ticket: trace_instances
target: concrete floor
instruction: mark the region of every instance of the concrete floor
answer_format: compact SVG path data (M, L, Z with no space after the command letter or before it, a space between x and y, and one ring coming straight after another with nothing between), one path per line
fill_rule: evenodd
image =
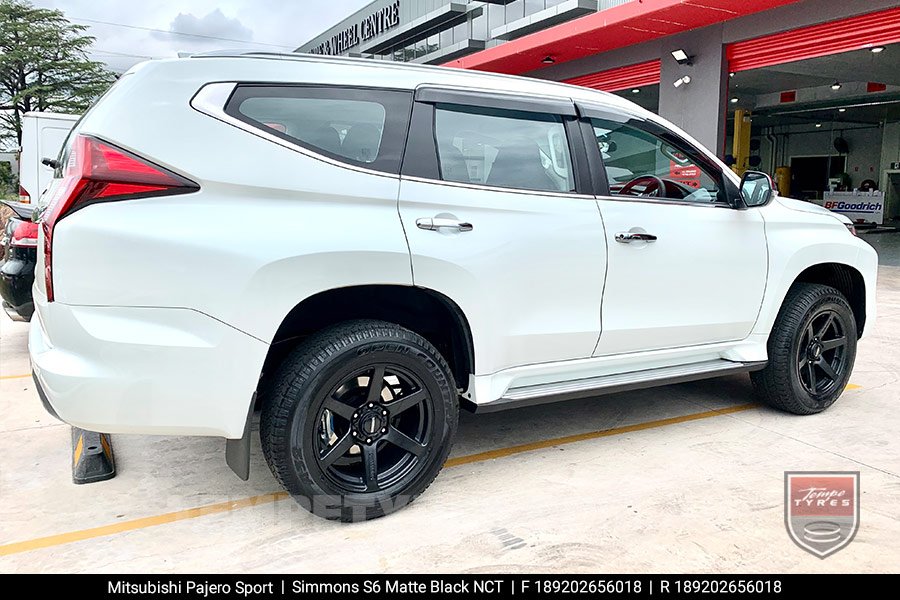
M317 519L280 496L254 437L251 481L241 483L224 465L222 440L178 437L113 436L119 474L112 480L80 487L70 483L70 430L43 412L27 374L26 325L0 320L0 572L332 572L583 571L634 572L900 572L900 443L900 372L896 340L900 334L900 267L881 268L878 292L879 314L875 330L861 343L851 388L826 414L799 418L760 407L738 410L752 399L747 377L734 377L483 416L463 415L451 463L418 502L392 516L368 523L345 525ZM822 561L791 543L783 525L783 473L787 470L861 470L861 528L849 547ZM562 443L537 444L538 448L497 458L476 453L613 428L612 435ZM658 421L693 414L704 417L682 422Z

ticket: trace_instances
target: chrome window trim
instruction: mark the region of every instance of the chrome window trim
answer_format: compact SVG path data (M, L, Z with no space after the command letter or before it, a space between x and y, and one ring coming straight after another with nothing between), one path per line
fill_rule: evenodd
M651 204L686 206L704 208L721 208L731 210L738 210L727 204L719 202L711 203L688 202L683 200L648 197L628 196L614 196L600 195L595 197L598 201L602 200L606 201L625 202L633 203L636 202Z
M225 108L232 94L239 83L254 83L230 81L228 82L214 82L205 84L193 97L190 102L191 107L201 113L214 118L241 130L299 153L310 158L335 166L361 173L394 179L399 179L400 175L357 166L319 154L307 148L266 132L227 114Z
M555 192L543 190L530 190L519 188L511 188L442 180L408 175L402 175L400 180L407 181L411 181L419 183L434 184L476 190L496 192L504 192L528 195L532 195L562 198L571 198L593 200L597 199L594 195L580 194L573 192Z

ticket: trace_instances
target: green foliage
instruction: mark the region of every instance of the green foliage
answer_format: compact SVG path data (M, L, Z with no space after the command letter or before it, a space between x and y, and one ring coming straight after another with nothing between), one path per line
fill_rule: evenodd
M12 171L10 163L4 161L0 163L0 198L11 196L18 190L18 177Z
M27 0L0 0L0 138L13 138L21 144L21 121L24 113L30 111L48 111L78 113L85 111L92 102L107 89L115 77L102 63L90 60L87 54L95 38L85 34L86 26L70 23L60 11L33 7Z

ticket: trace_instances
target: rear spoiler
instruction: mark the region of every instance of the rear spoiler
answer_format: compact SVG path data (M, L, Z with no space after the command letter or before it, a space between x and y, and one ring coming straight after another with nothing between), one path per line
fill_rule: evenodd
M18 218L27 221L32 221L36 207L32 204L0 199L0 203L11 208Z

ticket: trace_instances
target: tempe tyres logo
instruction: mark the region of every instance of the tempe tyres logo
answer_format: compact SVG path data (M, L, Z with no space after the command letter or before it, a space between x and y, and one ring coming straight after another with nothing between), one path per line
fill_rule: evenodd
M799 547L823 559L847 546L857 533L859 526L859 472L785 472L785 523L789 536Z

